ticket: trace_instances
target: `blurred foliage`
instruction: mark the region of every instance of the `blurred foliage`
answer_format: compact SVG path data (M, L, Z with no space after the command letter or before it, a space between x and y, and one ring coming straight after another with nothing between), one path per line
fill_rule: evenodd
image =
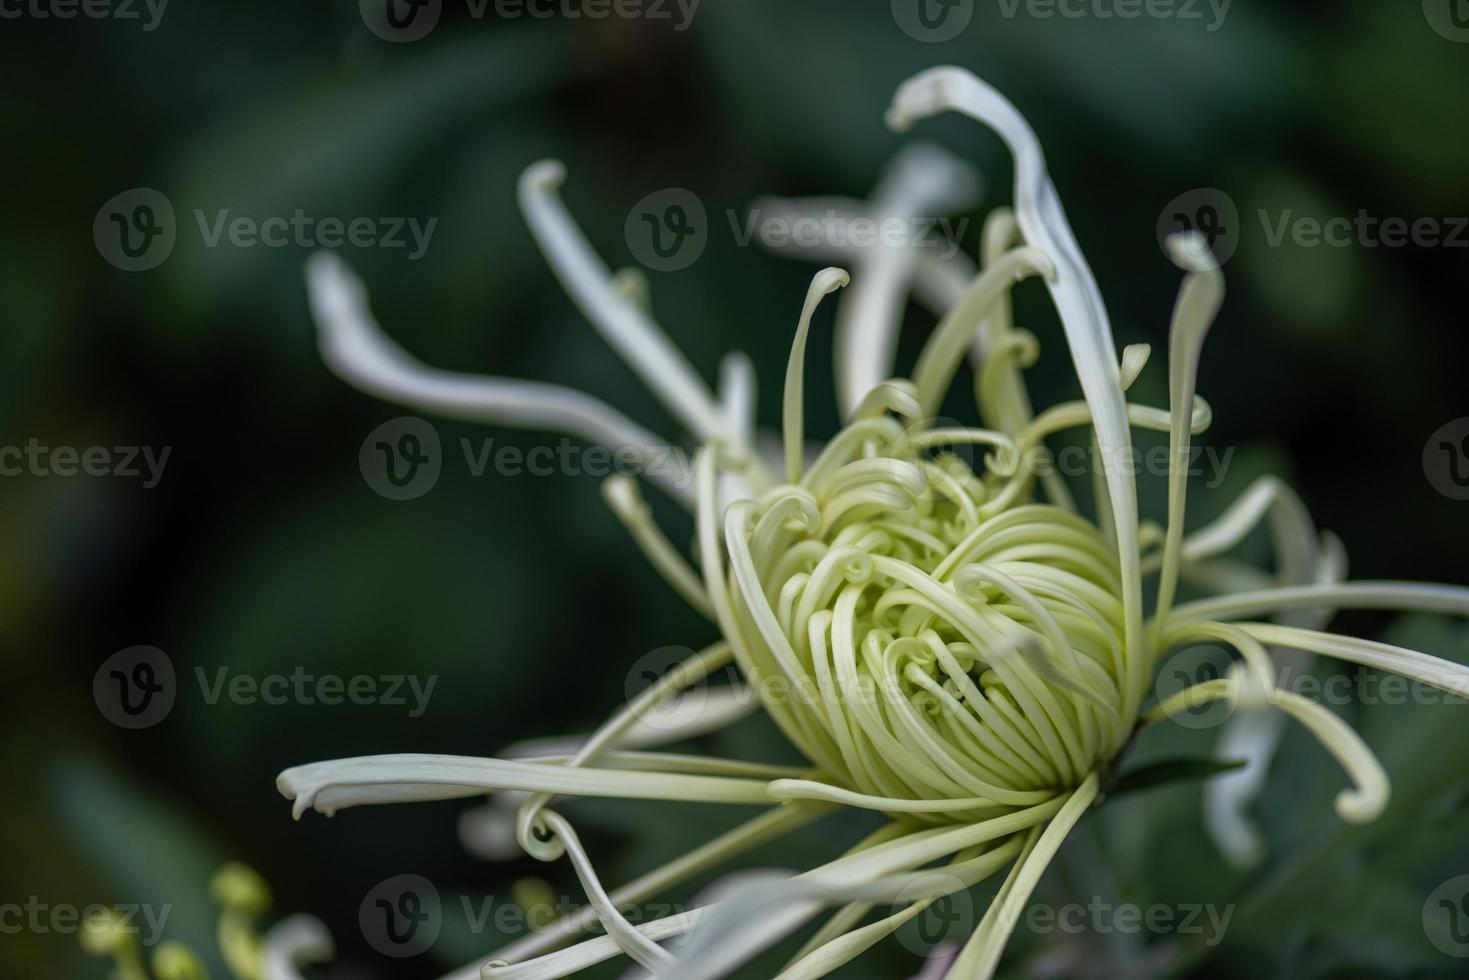
M428 255L348 248L387 329L426 362L582 386L672 436L674 427L582 321L539 258L514 206L515 177L531 161L553 155L568 162L567 202L612 266L631 261L621 231L629 206L658 187L689 187L707 204L712 226L708 251L689 271L651 276L658 317L707 378L731 347L755 358L767 424L809 268L736 245L724 221L765 193L865 195L901 141L880 123L893 87L914 70L949 61L974 69L1010 95L1035 126L1123 342L1163 343L1177 277L1153 238L1159 210L1191 187L1221 187L1239 206L1242 238L1199 386L1217 412L1212 445L1238 448L1223 489L1193 496L1193 520L1206 520L1257 472L1276 471L1298 485L1320 523L1343 534L1357 576L1462 581L1469 520L1422 478L1422 441L1445 420L1465 415L1464 249L1267 247L1259 214L1442 216L1469 214L1469 132L1460 95L1469 83L1469 49L1434 34L1416 3L1234 4L1217 32L1191 21L1009 18L987 3L957 41L921 44L896 29L887 2L707 0L686 32L665 22L473 19L453 0L429 39L393 46L367 32L354 4L175 3L154 30L109 20L0 19L4 212L0 225L0 444L172 446L165 478L151 491L126 478L0 478L0 657L5 658L1 901L174 903L170 935L209 949L208 869L241 858L271 880L280 910L318 913L339 941L339 976L428 976L499 944L451 920L432 954L384 967L360 937L356 905L375 881L410 870L438 882L451 908L460 894L505 902L518 878L544 874L558 893L577 893L566 867L470 859L455 838L456 805L380 808L294 824L272 781L285 765L363 751L490 753L519 738L586 730L623 697L626 667L649 649L707 642L710 628L672 599L601 504L594 478L474 478L458 460L460 439L531 448L545 437L438 423L448 462L437 488L411 504L376 497L356 472L361 438L398 411L346 388L319 364L301 282L302 248L206 248L192 214L438 217ZM1465 708L1377 706L1352 712L1396 782L1393 810L1366 829L1341 826L1330 806L1342 776L1313 742L1290 733L1262 804L1272 854L1258 872L1231 871L1203 836L1194 782L1125 795L1098 811L1043 883L1040 899L1234 904L1226 942L1160 950L1137 936L1019 936L1007 969L1020 976L1448 977L1463 969L1427 944L1418 920L1423 895L1469 865ZM206 704L193 674L291 672L413 673L440 678L428 712L415 719L398 707ZM734 814L579 802L566 805L613 881L687 849ZM90 699L92 673L111 652L143 642L168 651L187 691L164 724L139 732L109 726ZM156 271L126 274L100 259L89 230L102 202L135 185L164 190L180 217L177 249ZM71 936L25 934L0 942L5 976L102 976ZM1045 345L1031 388L1040 405L1076 391L1043 291L1027 284L1016 307ZM993 136L954 119L921 130L983 168L988 207L1008 201L1009 163ZM1460 660L1469 636L1456 624L1353 615L1347 625ZM804 868L870 825L852 814L761 851L760 864ZM755 719L704 743L726 755L779 759L790 750ZM1135 746L1129 764L1210 753L1210 733L1175 731ZM909 944L891 944L844 977L906 977L915 967ZM1159 357L1136 389L1156 404L1167 396ZM915 312L903 337L903 365L915 355L928 322ZM829 364L830 336L818 330L809 360ZM1161 516L1162 486L1149 486L1143 504Z

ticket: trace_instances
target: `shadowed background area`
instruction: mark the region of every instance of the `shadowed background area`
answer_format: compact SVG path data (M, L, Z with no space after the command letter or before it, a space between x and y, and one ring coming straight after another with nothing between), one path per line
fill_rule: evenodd
M1012 98L1040 135L1063 200L1123 343L1155 345L1137 400L1166 405L1166 328L1179 277L1157 243L1188 191L1186 211L1232 242L1226 305L1206 348L1199 388L1216 412L1206 443L1229 462L1193 490L1191 523L1208 519L1260 472L1279 472L1348 547L1353 577L1466 582L1469 503L1435 489L1459 475L1425 447L1439 428L1469 414L1463 310L1469 215L1469 49L1451 3L1176 4L1171 15L1103 16L1120 4L974 0L956 37L935 42L904 28L903 1L713 0L594 20L561 3L537 17L445 0L434 30L412 43L384 40L354 2L253 4L188 0L61 20L44 0L0 3L4 209L0 240L0 445L108 452L98 475L62 475L65 456L31 454L0 478L1 838L0 903L44 908L133 902L168 911L167 936L213 951L208 874L225 859L248 862L273 885L277 911L318 914L337 938L333 977L434 977L520 934L525 896L580 896L568 866L473 858L457 839L458 803L372 808L294 822L273 781L284 766L343 755L403 751L489 755L522 738L588 731L640 686L660 647L702 647L714 632L659 581L600 499L597 463L560 438L429 419L443 446L439 480L414 500L387 500L358 467L367 434L405 412L349 389L320 363L301 272L323 218L397 235L401 248L365 238L341 252L365 278L384 329L428 364L567 384L593 393L671 440L678 429L581 317L542 260L514 202L517 175L536 159L564 160L566 202L611 267L637 264L634 205L667 187L689 190L705 209L706 246L685 269L648 273L657 318L711 383L727 350L746 350L758 369L762 424L775 426L789 339L813 268L742 241L751 204L765 194L867 196L895 152L916 135L975 163L984 184L961 241L974 254L983 213L1010 200L1011 163L996 137L949 117L896 137L881 122L894 87L918 69L951 62L974 70ZM1092 910L1079 933L1023 921L1002 973L1017 977L1450 977L1464 965L1429 941L1420 920L1433 889L1469 869L1469 712L1463 703L1420 705L1364 696L1339 708L1384 758L1397 795L1379 824L1345 828L1329 807L1343 777L1316 744L1290 730L1260 808L1271 854L1252 872L1228 868L1201 830L1198 785L1178 784L1115 800L1083 824L1037 892L1037 903L1231 910L1226 930L1127 930ZM681 853L741 815L697 806L566 803L610 883ZM358 909L377 883L405 872L428 877L443 898L440 939L419 956L389 961L371 948ZM115 725L94 695L94 676L110 655L143 643L165 652L177 675L173 710L146 729ZM0 973L102 978L109 968L44 919L0 918ZM157 190L172 209L173 249L156 267L134 272L107 242L106 204L137 187ZM988 897L951 902L839 977L907 978L936 940L964 938ZM229 686L300 675L394 683L402 703L251 702ZM1045 291L1030 282L1017 291L1017 319L1043 342L1030 390L1041 406L1077 393ZM1469 636L1459 622L1352 615L1360 632L1462 661ZM1434 221L1441 242L1392 246L1375 230L1336 244L1312 241L1309 222L1357 217ZM872 825L848 816L756 854L759 866L806 868ZM834 431L829 309L811 337L808 431ZM791 749L755 718L701 744L727 756L789 761ZM502 448L561 452L550 476L475 469ZM1135 754L1206 754L1218 731L1177 729ZM317 224L275 246L228 229L299 214ZM932 321L908 312L898 368L910 367ZM649 490L676 543L689 540L689 519ZM973 424L966 374L945 411ZM1163 517L1163 480L1144 481L1148 516ZM1237 214L1222 227L1197 208L1226 198Z

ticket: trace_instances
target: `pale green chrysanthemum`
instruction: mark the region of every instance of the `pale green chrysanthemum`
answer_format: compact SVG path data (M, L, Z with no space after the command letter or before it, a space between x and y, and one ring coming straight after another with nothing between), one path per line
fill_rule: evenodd
M700 444L691 486L658 471L649 476L694 511L698 561L691 565L656 527L630 478L610 480L605 498L670 585L716 624L723 638L670 673L584 741L519 748L504 759L397 754L293 767L278 779L296 811L496 794L470 829L480 849L497 851L512 807L518 846L543 861L568 857L590 900L587 909L453 974L511 980L560 977L624 953L659 977L717 977L834 904L842 906L792 958L781 980L822 976L879 942L935 899L1008 869L996 899L948 972L952 978L989 977L1035 884L1071 828L1098 798L1100 775L1138 730L1186 707L1225 698L1242 710L1228 738L1253 747L1254 765L1208 803L1211 831L1238 860L1259 852L1242 810L1256 790L1277 729L1250 721L1271 707L1302 722L1342 764L1352 784L1336 800L1340 816L1355 823L1376 818L1389 798L1388 776L1356 734L1326 708L1277 686L1274 655L1320 654L1397 673L1447 690L1469 691L1467 668L1416 652L1320 631L1326 609L1344 607L1469 612L1469 590L1391 582L1341 583L1341 556L1278 481L1261 481L1217 522L1185 537L1184 508L1190 438L1209 424L1209 408L1194 394L1197 361L1223 292L1221 274L1198 236L1175 236L1169 248L1185 275L1170 334L1168 408L1132 405L1125 393L1148 359L1145 345L1116 352L1101 296L1066 221L1033 133L1008 101L966 71L940 67L902 85L887 118L894 129L952 110L993 127L1015 154L1014 210L996 211L983 230L983 271L898 246L863 250L838 325L838 388L847 427L813 451L803 429L805 339L821 298L850 282L841 268L817 273L800 316L785 380L781 450L768 459L754 430L753 374L745 358L731 356L716 397L652 321L641 280L605 269L558 200L561 165L537 163L521 179L520 202L542 250L584 313ZM410 358L373 323L361 283L332 255L314 256L307 274L325 360L350 383L384 399L457 418L565 432L654 461L664 442L598 400L557 386L436 371ZM766 805L764 812L681 859L608 892L568 821L548 806L555 795ZM878 811L890 822L846 853L795 877L748 882L695 909L635 927L620 911L828 813L835 805ZM810 768L634 751L721 726L743 713L739 691L652 726L646 716L732 661ZM1020 372L1037 356L1036 338L1012 325L1008 289L1026 277L1042 278L1057 308L1086 400L1033 413ZM901 157L873 205L880 215L917 215L956 203L951 163L926 150ZM1232 672L1144 708L1158 660L1174 647L1203 641L1227 645L1240 655ZM1169 505L1163 529L1141 523L1130 460L1132 427L1170 433ZM1091 429L1098 460L1096 517L1081 515L1059 477L1044 469L1046 438L1065 429ZM942 317L909 378L891 378L900 309L908 285ZM932 420L966 353L975 356L977 406L987 428L936 426ZM1217 560L1267 517L1276 538L1275 578ZM1174 596L1182 576L1220 595L1178 605ZM896 902L898 912L863 924L873 904ZM954 448L984 447L983 465L971 467ZM1155 577L1157 601L1144 610L1144 581Z

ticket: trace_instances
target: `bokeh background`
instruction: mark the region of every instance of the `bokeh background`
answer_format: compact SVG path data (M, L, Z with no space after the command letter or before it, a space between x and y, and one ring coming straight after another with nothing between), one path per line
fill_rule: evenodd
M370 808L294 822L272 783L286 765L358 753L425 751L487 755L520 738L586 731L626 697L628 668L661 646L702 646L713 634L651 573L586 476L472 476L457 449L461 438L529 449L555 438L433 420L447 452L438 485L411 502L374 494L357 467L364 436L402 411L350 390L320 364L301 274L306 248L207 246L193 215L437 218L428 251L347 248L388 331L427 363L574 384L671 437L677 429L580 317L541 259L514 205L518 172L543 156L567 162L566 201L611 266L634 263L624 229L632 205L663 187L693 190L711 216L707 248L686 270L649 274L658 318L707 378L730 348L747 350L759 368L763 422L772 424L792 328L812 267L736 243L726 219L766 193L866 195L904 140L881 125L892 89L913 71L944 62L970 67L1006 91L1033 123L1122 341L1162 343L1179 276L1159 250L1155 226L1171 200L1197 187L1223 190L1241 214L1225 309L1207 347L1199 388L1217 411L1210 445L1237 449L1222 488L1191 500L1200 522L1261 471L1280 472L1348 546L1354 576L1465 582L1469 505L1436 491L1421 461L1428 436L1468 411L1463 295L1469 250L1460 247L1270 246L1257 215L1447 218L1469 214L1469 55L1446 3L1235 1L1223 17L1070 18L979 0L959 37L936 44L908 35L885 0L704 0L690 21L613 18L471 16L464 0L447 0L433 33L411 44L382 40L351 0L292 4L173 0L158 19L40 17L33 2L0 18L3 216L0 239L0 444L171 448L162 480L22 474L0 479L0 760L0 901L170 905L169 936L212 951L208 873L223 860L245 860L273 884L277 910L318 914L338 939L333 977L428 977L494 948L505 938L447 913L441 939L423 956L387 961L363 941L357 906L377 881L406 872L431 878L452 914L460 897L509 904L516 881L542 875L552 894L578 895L568 866L481 862L457 841L458 804ZM1423 903L1441 882L1469 871L1469 709L1358 704L1341 709L1383 756L1398 790L1390 814L1370 828L1345 828L1329 807L1343 777L1314 742L1290 730L1261 808L1271 855L1253 872L1229 870L1201 832L1197 785L1163 786L1101 807L1047 875L1037 900L1234 907L1223 943L1176 935L1038 934L1022 925L1004 971L1013 977L1450 977L1465 969L1425 937ZM235 674L436 675L437 688L421 717L400 706L207 704L194 670ZM610 882L678 853L735 818L722 810L568 803ZM133 732L111 724L93 701L93 674L110 654L140 643L166 650L181 678L177 704L160 724ZM150 271L124 272L100 254L92 224L106 201L137 186L162 191L178 214L174 251ZM25 929L0 936L0 974L19 977L104 977L109 967L78 952L77 936ZM983 211L1009 201L1010 161L981 127L947 118L918 132L977 165L984 177ZM1044 342L1031 390L1041 405L1075 393L1053 313L1034 282L1019 293L1020 320ZM1456 622L1354 615L1343 626L1463 660L1469 634ZM804 868L869 826L854 817L760 852L755 864ZM932 931L888 945L842 977L907 978ZM698 748L775 761L790 753L755 719ZM811 370L812 427L836 425L827 370ZM1136 390L1144 401L1166 403L1165 361L1158 355ZM1217 732L1177 731L1163 749L1205 754ZM913 310L899 361L909 365L931 321ZM816 330L809 364L830 364L830 329ZM658 502L680 542L687 520ZM1160 485L1144 501L1159 517Z

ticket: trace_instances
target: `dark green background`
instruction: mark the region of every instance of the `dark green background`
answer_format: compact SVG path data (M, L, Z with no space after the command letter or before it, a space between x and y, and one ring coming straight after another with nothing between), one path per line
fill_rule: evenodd
M389 332L429 363L582 386L671 437L676 430L558 290L514 207L517 173L545 155L568 163L567 202L610 265L631 263L622 225L632 204L663 186L691 188L714 216L708 250L689 270L650 277L658 318L707 378L729 348L748 350L760 370L763 422L772 424L790 335L812 267L736 246L722 215L766 193L865 195L901 141L880 122L895 85L924 66L961 63L1000 86L1031 119L1123 343L1147 339L1159 353L1136 392L1166 403L1161 351L1178 274L1158 250L1153 225L1168 200L1196 186L1225 189L1244 215L1226 306L1206 351L1199 388L1217 410L1213 444L1240 448L1223 492L1197 502L1196 519L1265 469L1282 473L1349 546L1354 576L1463 581L1469 509L1434 492L1419 463L1429 433L1468 411L1463 304L1466 249L1267 248L1255 213L1435 217L1469 214L1469 48L1434 33L1417 2L1235 3L1217 32L1196 21L1007 18L985 0L959 40L930 46L899 32L885 1L705 0L686 32L661 21L472 21L455 0L429 39L391 46L366 30L354 3L233 3L174 0L154 32L135 22L1 19L0 443L173 447L158 489L115 477L0 479L1 901L172 903L171 936L211 948L205 878L219 860L241 858L272 881L279 910L319 914L339 941L338 976L430 976L499 942L447 929L431 955L392 963L374 957L356 927L357 902L376 881L405 871L429 875L445 895L506 896L516 877L544 873L558 892L577 893L566 865L489 865L465 855L455 837L456 804L374 808L293 823L273 779L288 764L358 753L426 751L489 755L516 738L587 730L623 699L628 665L657 646L704 644L713 634L651 574L588 478L470 478L454 448L461 436L530 448L549 437L438 423L450 457L437 488L413 503L378 498L358 475L357 450L367 431L401 412L348 389L319 363L296 249L203 248L189 212L439 217L427 257L348 249ZM1465 967L1429 946L1418 923L1423 900L1439 882L1467 871L1469 711L1460 706L1348 711L1396 777L1396 805L1377 826L1348 831L1329 808L1343 777L1316 744L1292 729L1264 806L1273 856L1257 873L1228 872L1199 831L1197 787L1163 788L1099 810L1043 883L1040 899L1238 904L1224 944L1185 952L1179 976L1454 977ZM396 707L204 705L191 681L194 666L262 675L300 667L321 674L437 673L440 683L422 719ZM735 816L693 807L567 804L611 882L679 852ZM111 727L91 702L92 673L110 653L138 643L164 648L191 685L167 721L141 733ZM180 213L178 248L159 269L130 275L100 259L90 225L102 202L135 185L162 189ZM1005 969L1032 977L1037 956L1061 957L1063 976L1149 975L1131 960L1144 938L1090 935L1057 946L1021 930ZM77 954L75 936L0 937L0 973L101 978L107 967ZM1054 318L1038 285L1021 289L1019 315L1045 345L1031 388L1040 405L1075 393ZM985 171L985 208L1009 201L1009 162L990 133L952 118L920 128ZM1458 624L1351 616L1345 626L1463 659L1466 635ZM762 864L807 867L868 826L855 817L761 854ZM831 431L829 327L812 341L812 431ZM775 760L789 750L754 722L698 748ZM892 942L843 976L905 978L915 957ZM900 364L910 364L929 320L911 313ZM1172 732L1166 749L1206 751L1209 738Z

